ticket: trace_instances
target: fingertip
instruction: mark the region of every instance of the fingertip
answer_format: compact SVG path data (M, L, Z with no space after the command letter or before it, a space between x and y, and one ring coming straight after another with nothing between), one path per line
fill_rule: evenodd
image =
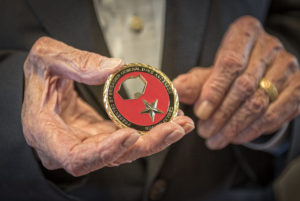
M178 94L179 98L181 98L184 92L186 87L185 84L186 86L186 81L188 78L188 74L182 74L178 76L172 81L174 82L172 82L174 87L175 87Z
M205 141L205 143L208 149L213 150L219 150L222 149L218 146L219 145L215 143L214 140L208 139Z
M177 115L178 116L184 116L184 112L180 109L179 108Z
M163 138L164 139L172 133L177 132L182 133L183 136L185 133L184 128L176 122L177 116L173 121L160 124L151 129L150 131L145 134L145 137L147 137L159 140L160 142Z
M108 135L107 136L105 141L103 141L106 147L109 147L116 146L123 149L120 150L125 150L136 142L140 136L140 134L135 129L129 128L122 128Z
M194 123L190 124L192 123L187 123L182 126L185 131L186 134L192 132L190 131L194 130L195 126Z
M124 135L126 135L125 139L123 140L122 145L124 147L129 147L133 145L139 138L141 136L138 132L137 130L129 128L120 129L124 132Z
M88 57L88 61L84 68L88 69L90 70L79 71L74 79L79 82L81 82L90 85L94 85L103 84L110 74L114 73L120 68L123 66L123 61L119 58L110 58L93 53L90 53L90 56Z
M186 116L180 116L176 117L173 121L174 122L181 126L184 130L185 133L188 133L192 131L195 127L194 121L190 118Z
M201 86L198 81L193 74L187 73L186 74L182 74L173 80L173 84L177 91L179 98L180 102L182 102L186 104L193 104L196 100L199 94L199 93Z
M217 133L217 134L207 139L205 143L208 148L212 150L218 150L222 149L228 145L229 143L230 142L226 140L226 138L219 133Z
M174 130L173 132L166 136L164 140L167 145L168 143L168 145L173 143L177 141L183 137L185 133L183 132L183 128L182 130L178 129Z
M211 150L218 150L216 146L215 147L215 143L214 145L210 140L206 140L205 143L206 147Z
M206 120L210 117L214 110L214 105L210 102L206 100L203 101L199 103L201 104L196 104L194 108L194 112L197 117L202 120Z
M122 145L125 147L129 147L133 145L138 139L140 136L139 134L135 133L132 134L127 138L123 141Z
M173 80L173 84L174 86L177 90L178 92L178 90L181 91L182 87L181 87L184 82L187 78L187 74L182 74L178 76Z
M106 69L115 69L113 70L120 68L124 63L122 59L118 58L112 58L102 57L102 58L99 68L101 69L99 70Z
M206 134L208 133L202 131L204 130L200 129L202 128L198 126L197 128L197 132L198 136L199 136L205 139L209 138L210 136Z

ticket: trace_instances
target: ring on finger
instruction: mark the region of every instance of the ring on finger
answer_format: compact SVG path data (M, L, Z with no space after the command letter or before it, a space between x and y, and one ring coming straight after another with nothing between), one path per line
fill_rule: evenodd
M265 78L262 78L259 84L260 88L262 88L264 91L269 97L271 102L273 102L278 96L278 92L277 88L273 85L271 81Z

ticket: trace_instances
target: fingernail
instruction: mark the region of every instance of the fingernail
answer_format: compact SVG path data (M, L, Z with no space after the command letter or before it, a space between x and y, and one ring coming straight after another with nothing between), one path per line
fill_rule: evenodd
M177 115L178 116L184 116L184 112L180 109L179 108Z
M216 145L212 142L213 141L209 139L205 141L206 146L210 149L212 150L216 149L215 146Z
M206 146L210 149L215 150L224 148L228 143L228 142L222 135L218 134L216 134L216 135L206 140Z
M133 134L122 143L123 146L125 147L129 147L133 145L137 140L140 136L138 133L134 133L136 134Z
M206 128L202 127L198 127L197 130L198 135L203 138L206 139L210 137L211 136L210 133L207 132Z
M210 116L214 109L213 105L208 101L206 101L206 100L202 102L199 106L196 111L196 116L201 119L203 120L207 120Z
M103 59L100 64L100 69L112 69L118 66L124 62L119 58L101 58Z
M174 131L165 138L165 143L170 144L176 141L182 137L183 133L177 130Z
M192 131L195 127L194 123L187 123L182 126L184 129L185 133L188 133Z
M208 120L207 121L203 121L199 120L200 123L198 123L197 128L197 132L199 135L200 136L206 139L210 137L214 134L215 134L217 130L216 129L216 125L214 125L212 121Z
M205 141L207 147L212 150L216 150L219 149L219 145L218 142L214 141L216 140L211 139L207 139L206 142Z

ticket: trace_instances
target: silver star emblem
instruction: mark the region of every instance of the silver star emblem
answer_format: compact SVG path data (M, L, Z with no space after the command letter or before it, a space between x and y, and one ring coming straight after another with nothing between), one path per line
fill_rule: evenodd
M146 108L142 111L140 112L143 114L149 114L150 118L151 118L152 122L154 122L155 114L158 113L163 114L163 112L157 108L158 99L157 99L152 103L151 104L145 100L143 99L142 99L144 103Z

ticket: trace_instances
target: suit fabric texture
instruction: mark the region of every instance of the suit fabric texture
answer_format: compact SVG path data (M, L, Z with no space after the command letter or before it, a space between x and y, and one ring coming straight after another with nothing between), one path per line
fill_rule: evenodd
M289 131L291 142L290 152L277 157L261 151L250 150L244 147L231 145L221 151L211 151L206 148L204 141L194 132L188 135L168 149L149 157L116 167L102 169L78 178L74 178L62 170L49 171L43 168L31 149L27 144L23 136L20 116L21 112L24 85L23 70L23 64L30 48L37 39L42 36L49 36L66 43L77 48L98 53L106 56L110 55L97 21L92 1L74 0L52 1L26 0L18 1L2 0L0 5L0 69L1 73L0 98L1 117L0 126L0 200L56 201L77 200L133 201L138 200L184 200L188 201L231 200L274 200L271 184L287 161L296 157L300 152L299 143L300 119L296 119L290 124ZM299 12L300 6L299 1L239 0L222 1L212 0L168 0L167 5L162 69L171 79L195 66L211 66L223 35L230 24L239 17L245 15L250 15L255 17L263 23L268 31L277 36L282 40L286 48L299 58L300 52L299 43ZM101 103L101 94L102 86L89 86L76 83L75 87L79 95L102 115L106 116ZM191 106L182 105L185 114L194 118Z

